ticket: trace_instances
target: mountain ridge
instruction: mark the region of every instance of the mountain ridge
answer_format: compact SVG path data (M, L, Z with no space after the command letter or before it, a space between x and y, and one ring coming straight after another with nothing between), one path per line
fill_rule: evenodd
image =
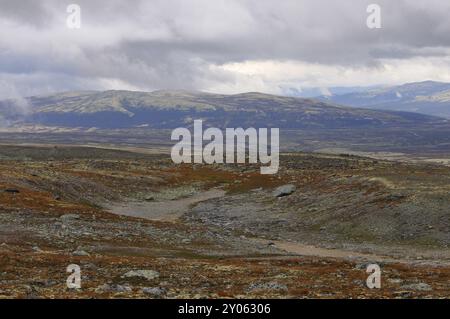
M441 117L450 118L450 83L431 81L424 81L420 82L415 82L394 86L386 86L378 88L372 88L355 92L338 95L326 96L322 96L316 97L320 100L337 103L353 107L374 109L381 110L390 110L412 112Z
M230 95L180 90L160 90L149 92L118 90L106 91L71 91L26 98L29 108L25 115L14 117L11 101L0 101L0 114L15 124L19 121L37 124L73 127L74 126L116 128L146 126L153 128L171 128L190 125L194 119L203 119L207 125L221 127L228 125L235 127L276 127L293 129L302 128L376 127L423 124L444 121L435 117L411 113L370 110L362 108L353 108L308 98L289 97L256 92L249 92Z

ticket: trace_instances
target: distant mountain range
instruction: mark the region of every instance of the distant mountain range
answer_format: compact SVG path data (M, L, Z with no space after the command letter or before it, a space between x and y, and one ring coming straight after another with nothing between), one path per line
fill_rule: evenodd
M324 101L331 102L343 105L361 108L414 112L441 117L450 118L450 83L446 83L429 81L410 83L404 85L376 88L369 88L365 90L358 89L357 91L345 94L325 95L319 96L318 99Z
M247 93L232 95L211 94L202 92L172 91L138 92L132 91L82 91L30 97L21 102L22 106L17 108L16 101L10 100L0 102L0 115L3 119L3 125L17 125L21 123L69 127L126 128L137 127L162 128L189 127L195 119L203 119L206 125L218 127L277 127L287 129L344 128L385 127L412 126L440 122L444 119L414 113L372 110L339 106L327 102L310 99L269 95L260 93ZM361 93L361 105L369 93ZM406 90L398 91L405 96L409 96ZM425 94L429 90L424 90L416 93ZM386 92L386 99L391 95ZM378 101L385 101L375 96Z

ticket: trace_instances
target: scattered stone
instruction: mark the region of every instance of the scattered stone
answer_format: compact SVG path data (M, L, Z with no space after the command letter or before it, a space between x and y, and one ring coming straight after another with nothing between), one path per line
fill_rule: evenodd
M22 287L25 293L28 294L32 293L34 290L32 286L30 285L23 285Z
M37 246L33 246L32 249L34 252L42 253L44 251L42 250Z
M281 291L287 291L288 289L286 285L273 281L274 282L260 283L254 283L249 286L248 290L251 291L260 291L264 290Z
M144 287L142 290L143 293L149 295L153 296L154 297L161 297L166 294L166 289L159 287Z
M190 244L191 242L191 240L186 238L182 240L182 243L185 244Z
M391 201L396 201L406 198L406 196L401 194L391 194L387 196L386 195L386 200Z
M109 292L123 293L128 292L132 292L132 287L128 286L129 285L108 284L105 284L98 286L95 290L96 293Z
M144 199L147 201L154 201L155 200L154 196L146 196Z
M159 273L157 271L149 270L133 270L126 273L121 277L124 278L143 278L147 280L151 280L155 279L159 277Z
M394 296L401 298L411 298L413 294L409 291L396 291L392 294L394 294Z
M89 256L91 255L87 252L83 250L79 249L78 249L73 252L72 253L73 256Z
M273 192L273 196L276 197L282 197L290 195L296 190L296 188L295 186L291 184L287 184L276 188Z
M61 216L60 215L60 219L64 221L72 220L77 219L78 219L81 217L77 214L66 214Z
M359 270L366 270L368 264L364 263L358 263L360 264L356 264L354 267L354 269Z
M412 284L404 285L400 288L405 289L419 291L431 291L432 289L433 288L429 285L425 283L414 283Z
M390 278L386 280L388 280L388 282L395 284L399 284L403 282L403 281L402 279L394 278Z
M84 263L86 264L82 264L82 268L84 269L91 270L95 270L99 268L94 264L90 263Z

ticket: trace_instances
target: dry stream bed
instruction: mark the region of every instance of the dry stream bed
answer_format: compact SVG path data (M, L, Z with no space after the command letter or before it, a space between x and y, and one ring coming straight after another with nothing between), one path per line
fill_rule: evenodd
M46 160L46 148L19 148L26 159L16 159L17 146L12 153L2 150L0 188L18 192L0 192L0 296L6 298L102 298L264 297L287 298L359 298L382 297L401 298L450 297L450 269L449 168L441 165L403 163L350 156L307 154L293 154L282 157L282 169L279 175L267 177L259 175L258 168L241 166L233 167L174 166L163 155L122 152L116 150L72 148L52 149L52 161ZM369 290L365 284L367 263L378 262L383 270L383 285L381 290ZM79 264L83 274L83 289L71 290L65 286L67 264ZM296 192L278 199L272 193L275 187L294 183ZM146 277L124 275L140 271L150 275Z

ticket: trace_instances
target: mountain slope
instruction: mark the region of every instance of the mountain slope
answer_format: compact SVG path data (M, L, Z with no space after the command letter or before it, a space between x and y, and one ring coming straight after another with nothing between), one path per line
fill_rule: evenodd
M380 88L332 96L322 96L319 100L327 101L349 106L385 110L391 110L413 112L442 117L450 118L450 83L445 83L428 81L423 82L409 83L404 85Z
M219 127L274 127L295 129L300 128L336 128L367 127L412 126L427 123L439 122L443 119L412 113L378 111L337 106L321 101L256 93L247 93L232 95L225 95L183 91L158 91L152 92L114 91L96 92L91 90L81 92L68 92L44 96L31 97L26 99L29 105L28 111L17 118L11 112L11 101L0 102L0 114L14 122L21 121L30 123L54 126L80 127L119 128L135 127L172 128L183 126L190 126L194 119L204 119L207 125Z

